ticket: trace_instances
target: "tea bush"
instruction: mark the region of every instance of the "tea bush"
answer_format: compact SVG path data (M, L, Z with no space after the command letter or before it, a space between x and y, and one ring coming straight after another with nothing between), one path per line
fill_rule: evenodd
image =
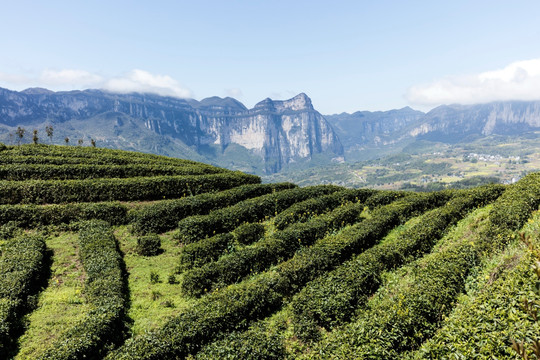
M103 221L92 220L83 224L79 232L79 256L86 274L85 287L84 292L88 302L94 306L81 322L69 329L46 350L38 359L44 360L49 359L60 360L89 358L101 358L107 350L110 345L122 341L124 336L123 320L127 301L127 290L125 282L124 266L122 258L118 250L118 244L109 224Z
M154 256L159 254L161 250L161 241L160 237L156 234L149 234L151 235L141 236L137 238L137 244L136 251L139 255L148 256Z
M338 208L327 214L316 217L305 223L296 223L251 247L247 247L221 258L217 261L206 264L200 268L196 268L185 273L182 288L185 293L192 296L199 296L217 286L233 283L254 272L259 272L292 256L299 248L311 245L317 240L323 237L329 232L358 221L360 213L365 209L363 203L351 203Z
M199 215L206 214L213 210L233 205L241 201L273 192L278 192L283 190L295 188L297 186L290 183L278 183L276 184L253 184L243 185L219 192L215 193L206 193L174 200L166 200L142 208L132 214L132 220L133 230L134 234L161 233L176 228L179 221L188 216L199 214Z
M332 209L344 203L353 201L364 202L377 191L369 189L347 189L345 190L336 192L332 194L306 200L295 204L290 207L276 216L274 220L274 223L277 229L282 230L292 224L299 222L304 222L313 216L318 215L324 212Z
M293 300L291 304L294 314L296 333L302 338L311 340L313 336L317 337L316 326L323 327L329 329L349 319L360 303L364 302L378 287L382 283L381 275L383 271L395 268L420 257L430 250L437 240L442 237L448 227L455 224L472 209L483 206L495 200L505 189L501 186L493 185L478 188L461 193L442 207L430 211L422 215L418 221L410 228L401 233L391 241L373 246L353 259L332 271L325 274L307 285Z
M260 177L236 172L214 174L193 176L168 176L115 179L63 180L30 180L22 182L16 181L0 181L0 204L43 203L89 202L106 201L136 201L176 198L200 193L223 190L250 183L260 183Z
M25 311L28 297L38 291L38 286L40 278L44 270L45 262L45 243L43 237L39 235L25 235L27 234L5 241L0 247L0 355L7 358L7 353L14 344L14 339L11 334L17 326L18 321Z
M179 241L185 244L198 241L208 236L230 231L245 222L257 222L267 217L274 216L297 202L313 197L335 192L343 188L330 185L316 186L286 190L246 200L229 207L214 211L207 215L196 215L185 218L178 223L178 229L176 237Z

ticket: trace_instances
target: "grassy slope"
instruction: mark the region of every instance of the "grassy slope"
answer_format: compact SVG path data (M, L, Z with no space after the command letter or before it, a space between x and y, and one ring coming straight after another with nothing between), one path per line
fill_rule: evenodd
M177 283L169 284L169 276L174 275L178 262L178 256L181 248L169 233L161 235L161 245L163 252L156 256L147 257L138 255L135 251L137 243L137 237L131 234L125 225L117 229L115 234L119 240L120 248L123 253L129 277L128 281L131 305L127 316L133 321L131 330L135 336L149 330L158 328L179 311L193 302L182 295L179 283L182 277L176 274L175 278ZM152 283L149 276L154 271L159 277L159 282Z
M27 316L28 329L19 340L20 351L15 359L33 359L62 333L83 318L89 308L83 296L84 272L78 257L77 235L73 233L64 233L58 236L50 238L47 242L47 246L52 252L51 276L46 289L39 295L38 308Z

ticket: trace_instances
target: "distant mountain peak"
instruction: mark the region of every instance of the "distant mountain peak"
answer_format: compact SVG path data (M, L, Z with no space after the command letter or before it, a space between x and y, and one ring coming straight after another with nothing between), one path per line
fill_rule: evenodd
M233 98L229 97L222 98L217 96L214 96L203 99L198 103L197 107L201 108L224 109L228 109L238 111L244 111L248 109L239 101Z
M32 95L44 95L53 94L54 92L50 90L43 88L38 87L34 87L32 88L28 88L22 91L21 92L25 94Z
M314 110L311 100L305 93L301 93L290 99L286 100L274 100L267 98L260 102L255 105L254 109L272 109L278 112L291 111L297 111Z
M343 147L332 127L313 107L309 98L303 93L287 100L277 100L265 99L252 109L248 109L240 102L230 97L223 98L215 96L200 100L165 97L153 94L121 94L95 90L60 92L52 92L42 89L30 89L25 92L16 92L0 89L0 139L16 126L25 125L31 128L44 128L46 119L54 119L56 133L71 137L97 138L113 147L136 148L143 150L178 156L184 154L237 169L274 173L293 162L310 161L315 154L330 158L343 156Z

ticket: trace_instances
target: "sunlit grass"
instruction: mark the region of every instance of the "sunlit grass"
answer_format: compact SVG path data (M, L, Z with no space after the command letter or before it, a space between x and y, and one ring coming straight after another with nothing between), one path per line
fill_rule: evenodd
M133 323L131 329L134 335L160 327L170 318L176 314L194 301L183 297L179 283L183 275L174 275L177 267L180 250L180 246L171 238L170 234L161 235L161 245L163 252L156 256L141 256L136 253L137 237L131 234L126 226L122 226L117 229L115 233L119 241L121 251L124 253L124 259L127 270L131 304L127 314ZM151 282L151 273L158 277L158 282ZM169 278L172 275L176 277L176 283L169 283Z
M77 233L65 233L59 236L48 239L46 243L48 250L52 251L51 277L45 290L39 295L38 306L36 310L27 316L28 329L19 340L21 350L15 359L33 359L66 330L70 328L83 318L91 307L86 303L83 295L84 281L84 272L78 256Z

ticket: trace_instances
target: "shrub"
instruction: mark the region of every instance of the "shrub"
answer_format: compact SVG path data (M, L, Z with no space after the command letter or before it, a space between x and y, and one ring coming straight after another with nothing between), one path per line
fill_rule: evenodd
M1 247L0 258L0 308L0 356L7 358L7 353L14 344L13 332L19 319L27 309L26 305L30 296L38 291L38 286L41 273L42 275L45 259L45 243L43 238L38 235L23 235L9 240Z
M303 188L295 188L261 196L242 201L232 206L214 211L207 215L197 215L188 217L182 220L178 224L178 230L175 236L178 240L186 244L204 239L206 237L221 233L228 232L245 222L251 223L260 221L266 217L274 216L295 203L312 197L335 192L342 189L336 186L323 185Z
M41 203L92 202L103 201L111 201L154 200L175 198L207 192L223 190L250 183L260 183L259 177L238 172L228 172L215 174L191 176L168 176L114 179L62 180L30 180L22 182L14 181L0 181L0 204Z
M229 359L264 360L285 359L287 354L285 348L279 335L275 334L267 334L257 328L242 332L234 331L228 334L222 339L216 341L204 347L201 351L196 354L195 359L198 360Z
M243 185L230 189L215 193L206 193L174 200L165 200L149 206L146 206L132 214L133 233L137 234L156 233L161 233L176 228L179 221L188 216L198 214L207 214L212 210L234 205L240 201L266 194L296 187L297 186L290 183L279 183L277 184L253 184Z
M6 240L15 236L15 235L19 230L19 223L15 221L10 221L6 223L5 223L0 226L0 240Z
M308 221L311 217L333 209L338 206L347 202L354 201L364 202L377 191L366 189L345 189L331 194L309 199L295 204L290 207L276 216L274 223L277 229L282 230L291 224Z
M398 223L427 208L433 207L448 199L448 195L411 195L400 202L380 209L370 218L337 235L329 236L311 248L297 254L291 259L279 265L275 269L238 284L234 284L218 290L203 297L190 308L182 312L157 331L127 340L125 344L108 355L107 359L121 359L125 360L138 359L156 360L167 358L181 358L198 351L200 347L226 332L245 329L249 324L272 313L282 305L285 297L292 294L308 281L337 264L340 260L350 256L375 240L367 241L388 231L394 223ZM359 230L367 226L369 234L362 231L363 236L359 239ZM376 219L383 214L387 214L384 220Z
M136 251L139 255L148 256L153 256L158 255L161 251L161 241L160 237L156 234L152 234L150 235L142 236L137 238L137 244Z
M232 233L236 242L243 245L248 245L253 243L261 239L264 235L265 229L263 225L259 223L246 223L234 229Z
M77 324L62 334L39 358L43 360L47 359L60 360L90 358L102 358L110 346L123 340L124 335L123 320L127 301L123 260L118 250L118 245L111 228L106 222L93 220L82 224L79 234L79 255L86 274L85 287L84 291L89 303L93 305L93 309Z
M317 326L329 329L349 319L361 303L376 290L382 281L381 276L383 271L396 268L421 256L428 252L438 239L442 237L448 227L453 225L475 207L483 206L497 198L505 188L501 186L486 186L461 193L443 206L423 214L415 224L389 241L373 246L350 261L316 279L310 283L295 297L291 303L294 315L295 330L298 336L307 340L314 340L318 334L316 330Z
M275 233L272 237L267 238L253 246L245 248L221 258L215 262L209 263L199 268L193 269L184 274L184 279L182 283L182 288L185 293L194 296L200 296L206 291L210 291L213 287L233 283L254 272L263 271L272 265L291 257L299 248L311 245L317 240L325 236L328 232L356 222L365 206L361 203L354 203L340 207L329 213L312 219L305 223L299 223L292 225L283 231Z
M173 285L178 283L177 279L175 275L176 274L169 274L167 281L169 285L170 284Z
M234 236L230 233L226 233L224 234L219 234L194 243L186 244L182 249L179 258L179 270L185 270L201 266L207 263L217 260L227 249L234 241Z
M510 346L512 339L530 339L535 340L540 330L538 324L533 317L523 311L524 299L535 299L538 303L540 296L536 289L536 282L537 276L534 272L534 259L530 255L519 252L506 255L496 268L491 270L491 274L486 275L487 279L479 279L481 286L476 294L467 296L467 301L463 301L444 321L440 330L411 355L410 359L439 359L448 358L493 359L512 359L517 358L515 352ZM529 351L530 360L534 358Z
M0 167L0 178L4 180L20 181L23 180L57 180L80 179L145 177L160 176L191 175L199 175L223 173L231 171L220 168L206 165L185 165L179 166L156 163L157 164L142 164L113 165L109 164L104 165L98 164L22 164L5 164Z
M465 289L465 280L469 272L482 257L489 256L506 244L512 237L512 231L517 229L523 224L540 202L539 178L535 175L526 177L507 189L494 203L485 221L474 225L476 229L453 243L440 248L438 252L429 255L419 261L417 268L423 270L417 272L409 285L398 291L393 291L393 296L382 300L378 303L369 306L368 310L354 322L348 325L326 341L321 342L314 351L318 356L328 356L332 353L338 353L344 357L379 358L383 357L398 358L406 351L415 350L435 333L441 324L442 320L451 311L459 293Z
M11 221L16 221L21 228L31 228L43 225L52 225L67 224L74 222L95 219L103 220L115 225L126 224L128 220L128 209L124 204L114 203L83 203L79 204L47 205L46 206L29 204L25 205L0 205L0 223L7 223Z
M160 282L159 274L156 272L152 270L150 273L150 280L151 284L155 284Z

